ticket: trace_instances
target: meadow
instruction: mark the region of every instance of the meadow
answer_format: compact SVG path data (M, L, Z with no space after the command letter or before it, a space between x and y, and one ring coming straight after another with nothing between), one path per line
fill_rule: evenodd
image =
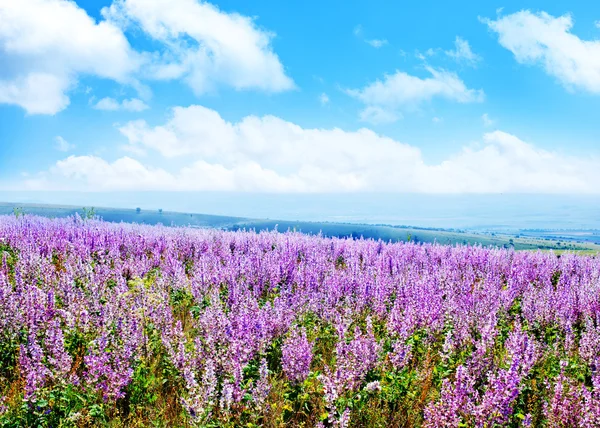
M0 216L0 427L168 426L249 427L317 426L322 427L550 427L600 427L600 260L594 256L547 252L522 252L477 246L330 238L293 233L233 231L112 223L76 216L59 219L23 216Z

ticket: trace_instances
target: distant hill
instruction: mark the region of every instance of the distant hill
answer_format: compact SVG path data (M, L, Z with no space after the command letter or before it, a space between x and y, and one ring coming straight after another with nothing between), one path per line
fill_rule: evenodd
M513 247L517 250L531 250L582 251L593 253L600 251L600 246L596 241L598 234L571 232L570 238L555 234L551 231L539 231L515 234L478 233L452 229L428 228L417 227L327 222L291 221L260 219L153 210L110 208L93 208L94 214L109 222L122 222L146 224L162 224L168 226L185 226L203 228L216 228L226 230L253 230L257 231L270 230L286 231L291 230L309 234L321 234L325 236L361 238L388 241L436 242L449 245L463 244L502 247ZM0 202L0 215L12 215L15 211L47 217L65 217L77 214L82 215L90 212L88 208L69 206L4 203Z
M190 213L182 213L166 211L151 210L141 210L114 208L93 208L95 214L106 221L113 222L122 222L148 224L162 224L168 226L181 226L227 228L238 223L250 220L239 217L220 216ZM83 215L86 208L73 206L46 205L34 204L21 204L0 202L0 215L5 214L13 214L15 209L19 209L28 214L32 214L47 217L64 217L71 216L77 213Z

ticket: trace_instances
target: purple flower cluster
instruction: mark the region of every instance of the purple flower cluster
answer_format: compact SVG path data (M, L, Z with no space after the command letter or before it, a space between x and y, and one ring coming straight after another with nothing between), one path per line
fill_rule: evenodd
M282 349L282 368L288 379L293 382L302 382L308 377L313 356L312 352L313 344L308 341L305 330L293 329L290 335L283 344Z
M367 373L374 368L378 361L381 348L374 336L370 318L367 322L367 334L363 334L357 326L355 329L354 338L347 343L343 338L339 341L336 347L336 370L334 374L336 387L340 390L356 390L363 382Z
M367 420L361 409L394 409L411 417L415 426L600 426L600 259L595 257L522 252L466 246L419 245L412 243L387 244L369 240L328 239L294 233L252 233L116 224L78 218L54 220L23 216L0 218L0 416L67 387L108 406L127 399L137 374L161 366L153 376L172 376L162 381L177 386L177 403L199 424L211 418L235 417L248 412L265 415L302 406L272 404L293 397L309 397L322 426L347 426ZM410 404L401 410L400 397Z

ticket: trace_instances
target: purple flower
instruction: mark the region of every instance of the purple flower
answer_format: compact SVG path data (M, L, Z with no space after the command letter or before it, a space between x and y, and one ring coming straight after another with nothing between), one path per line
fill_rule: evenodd
M291 332L282 345L282 366L284 372L290 381L297 383L303 382L308 376L310 372L310 367L312 360L312 350L313 344L307 340L305 328L299 329L294 328Z

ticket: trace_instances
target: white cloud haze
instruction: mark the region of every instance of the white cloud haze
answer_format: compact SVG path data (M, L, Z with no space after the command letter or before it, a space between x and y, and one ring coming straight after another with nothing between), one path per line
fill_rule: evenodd
M354 27L353 32L355 36L363 40L364 42L377 49L383 47L383 46L388 44L388 41L385 39L368 39L364 37L364 30L362 26L363 25L358 25Z
M455 49L451 50L445 51L445 54L460 63L464 63L471 66L475 66L480 60L481 62L481 57L473 52L468 41L457 36L455 40Z
M374 125L382 124L391 123L395 122L404 116L400 113L390 109L383 108L379 106L367 106L359 113L359 117L360 121L370 123Z
M56 150L63 152L67 152L71 150L75 147L74 145L70 143L61 136L57 136L54 138L55 146Z
M547 73L555 78L569 89L579 89L600 95L600 40L583 40L571 32L573 25L573 18L569 14L558 17L554 17L545 12L535 13L526 10L500 17L496 20L482 19L492 31L498 34L499 42L503 47L511 51L519 63L542 66Z
M365 40L365 42L375 48L380 48L388 44L388 41L385 39L368 39L370 40Z
M484 125L485 126L492 126L495 122L494 120L489 117L488 113L484 113L481 118Z
M426 164L419 149L364 129L350 132L339 129L307 129L273 116L248 116L236 123L225 121L216 111L200 106L174 108L171 116L164 125L152 126L142 120L129 122L119 129L132 147L157 154L162 158L183 161L185 166L169 170L164 162L144 164L128 156L111 161L95 156L71 156L58 162L48 170L22 182L19 188L31 190L75 190L98 191L127 190L191 190L290 192L343 192L362 191L440 193L490 193L513 192L548 193L600 193L600 159L571 157L539 148L508 133L497 131L484 134L480 145L465 147L459 152L436 164Z

